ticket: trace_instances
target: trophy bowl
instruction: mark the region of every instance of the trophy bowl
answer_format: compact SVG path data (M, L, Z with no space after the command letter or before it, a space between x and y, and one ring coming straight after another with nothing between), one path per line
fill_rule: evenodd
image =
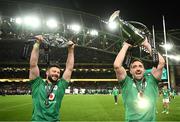
M136 28L134 25L129 22L124 20L119 17L120 10L118 10L114 12L113 13L110 17L108 23L109 21L109 23L114 21L117 20L118 20L118 23L121 31L120 31L121 36L123 36L124 40L128 43L134 46L140 45L140 44L144 41L145 37L144 33L146 33L140 29Z

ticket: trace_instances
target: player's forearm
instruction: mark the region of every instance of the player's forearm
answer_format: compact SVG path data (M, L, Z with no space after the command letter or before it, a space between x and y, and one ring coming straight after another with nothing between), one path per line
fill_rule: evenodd
M159 61L158 67L161 69L163 68L165 64L165 60L164 59L160 53L158 53Z
M32 67L37 66L39 57L39 48L40 44L36 42L33 46L32 53L31 51L30 63L31 68Z
M151 56L152 54L152 49L150 43L149 44L147 40L145 40L145 43L143 45L148 51L150 54Z
M129 47L129 44L125 43L119 52L114 62L114 67L117 68L117 67L121 67L125 57L127 51Z
M68 55L66 63L66 69L71 70L72 72L74 65L74 48L68 48Z

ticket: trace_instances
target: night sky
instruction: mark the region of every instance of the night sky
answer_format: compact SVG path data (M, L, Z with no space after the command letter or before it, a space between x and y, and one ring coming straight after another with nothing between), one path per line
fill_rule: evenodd
M59 7L76 10L85 12L93 14L101 17L102 19L107 20L110 15L116 10L120 10L121 12L121 16L124 20L135 21L141 22L151 28L153 24L156 30L163 30L162 17L163 15L165 17L166 25L166 29L180 29L180 8L177 0L25 0L27 1L21 0L17 0L19 1L49 5ZM5 0L8 1L18 1L16 0Z

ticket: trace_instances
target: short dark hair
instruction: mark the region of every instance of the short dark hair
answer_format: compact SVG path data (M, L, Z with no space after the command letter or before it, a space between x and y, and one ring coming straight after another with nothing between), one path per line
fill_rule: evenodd
M54 63L53 64L49 64L48 68L46 69L48 70L53 67L55 67L60 69L62 68L58 65L60 64Z
M130 66L130 68L132 64L137 61L142 63L144 67L144 64L142 60L138 58L133 58L131 61Z

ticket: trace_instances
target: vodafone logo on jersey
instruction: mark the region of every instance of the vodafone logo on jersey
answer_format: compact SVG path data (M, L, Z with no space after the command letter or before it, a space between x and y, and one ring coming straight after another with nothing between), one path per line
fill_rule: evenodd
M54 92L53 94L52 92L49 96L49 100L54 100L55 96Z

